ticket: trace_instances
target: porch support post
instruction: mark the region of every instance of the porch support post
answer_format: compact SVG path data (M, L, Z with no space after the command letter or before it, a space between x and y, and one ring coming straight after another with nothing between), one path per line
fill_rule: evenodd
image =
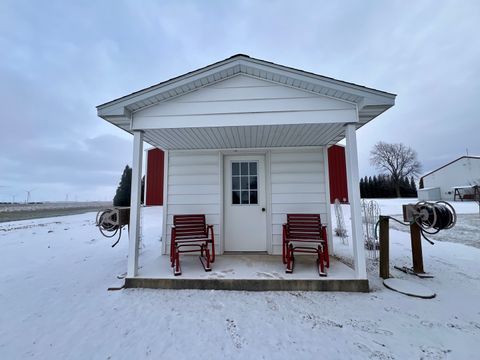
M330 255L334 255L333 238L333 226L331 212L330 186L329 179L330 181L329 169L328 146L324 146L323 153L324 162L325 184L325 192L326 210L327 220L328 226L327 227L328 247Z
M142 166L143 154L143 131L139 130L134 131L133 154L132 170L131 191L130 217L129 230L129 243L128 262L127 277L132 278L137 275L139 250L140 224L141 187Z
M351 214L351 227L355 272L358 279L367 279L364 243L363 235L360 198L359 181L358 155L357 151L356 130L355 124L347 124L345 133L346 137L346 163L348 192Z

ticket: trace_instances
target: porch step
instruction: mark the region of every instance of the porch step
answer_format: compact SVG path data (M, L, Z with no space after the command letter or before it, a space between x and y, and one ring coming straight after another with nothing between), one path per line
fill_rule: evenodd
M223 290L244 291L331 291L354 292L369 292L369 287L368 280L352 279L332 279L324 278L316 280L304 279L288 279L290 280L282 279L191 279L185 278L183 279L178 277L174 279L162 278L125 278L125 288L175 289Z

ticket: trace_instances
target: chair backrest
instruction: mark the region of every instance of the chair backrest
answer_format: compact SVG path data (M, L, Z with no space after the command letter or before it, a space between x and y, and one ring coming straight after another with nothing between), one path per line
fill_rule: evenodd
M207 235L205 214L189 214L187 215L174 215L173 220L175 228L177 238L192 238L204 237Z
M320 239L322 238L321 231L322 231L320 215L318 214L287 214L287 221L288 237L292 238L309 240Z

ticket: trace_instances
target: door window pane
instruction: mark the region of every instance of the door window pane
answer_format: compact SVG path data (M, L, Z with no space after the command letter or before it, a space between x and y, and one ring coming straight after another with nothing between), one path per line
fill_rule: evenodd
M241 194L241 204L249 204L249 192L247 191L242 191Z
M232 196L232 204L241 204L246 205L250 204L254 205L258 205L258 163L255 161L239 161L237 162L232 162L232 180L231 184Z
M242 162L241 165L241 175L248 175L248 162Z
M250 181L250 190L256 190L257 188L257 177L255 176L251 176L249 177Z
M238 191L232 191L232 204L240 204L240 192Z
M258 204L258 202L257 191L250 191L250 204Z
M240 173L240 164L237 162L232 162L232 175L239 175Z
M250 162L249 165L249 175L257 175L257 163L255 162Z
M241 189L244 190L248 190L248 176L242 176L241 179Z
M233 176L232 179L232 190L239 190L240 188L240 177L236 176Z

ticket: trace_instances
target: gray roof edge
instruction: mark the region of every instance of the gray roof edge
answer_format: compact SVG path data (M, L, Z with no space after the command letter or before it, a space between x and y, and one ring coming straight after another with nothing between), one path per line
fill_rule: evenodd
M344 81L294 68L259 59L253 58L247 55L242 54L238 54L206 66L156 84L149 87L145 88L96 106L97 110L104 109L119 103L158 89L176 82L193 77L202 73L232 62L239 60L245 60L251 63L272 67L281 70L309 77L337 85L344 86L371 93L377 95L388 97L394 100L397 95L395 94L383 91Z
M442 169L462 159L466 158L471 159L480 160L480 155L478 156L467 155L463 155L439 167L424 174L420 177L420 180Z

